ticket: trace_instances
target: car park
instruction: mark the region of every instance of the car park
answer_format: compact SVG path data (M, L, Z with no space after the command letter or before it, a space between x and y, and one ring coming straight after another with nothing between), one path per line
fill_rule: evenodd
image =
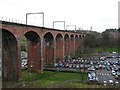
M95 82L95 83L97 82L101 83L105 86L111 84L113 85L118 80L119 83L118 77L120 76L119 68L120 70L119 65L116 64L116 60L113 58L108 60L108 58L105 60L95 60L97 61L93 60L81 60L83 59L79 60L81 59L76 60L78 59L71 60L71 58L68 62L68 60L63 62L58 63L60 64L60 63L64 64L60 66L62 67L64 65L63 69L64 68L70 68L67 70L75 70L75 68L77 72L79 68L80 69L82 70L80 71L85 71L85 73L87 69L88 73L88 81ZM118 68L118 70L115 69ZM109 76L108 77L108 78L105 77ZM110 78L111 80L108 79ZM113 59L115 60L112 60Z

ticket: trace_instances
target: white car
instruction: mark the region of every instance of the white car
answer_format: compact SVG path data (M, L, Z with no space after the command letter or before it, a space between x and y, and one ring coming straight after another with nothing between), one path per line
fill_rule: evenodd
M116 71L112 70L112 73Z
M113 85L113 80L109 80L109 84Z
M58 65L59 64L55 63L55 67L58 67Z
M103 82L105 87L107 85L107 81L106 81Z
M71 65L70 63L69 68L72 68L72 64Z

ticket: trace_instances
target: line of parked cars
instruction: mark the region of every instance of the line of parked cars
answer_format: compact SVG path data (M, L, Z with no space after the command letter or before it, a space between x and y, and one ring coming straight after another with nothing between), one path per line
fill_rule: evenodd
M118 81L114 81L110 79L107 83L107 81L104 81L103 84L104 86L111 85L120 86Z

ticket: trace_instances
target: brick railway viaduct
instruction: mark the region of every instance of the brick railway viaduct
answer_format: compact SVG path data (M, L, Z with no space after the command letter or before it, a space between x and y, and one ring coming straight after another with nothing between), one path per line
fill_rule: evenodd
M62 58L62 59L66 56L71 55L69 54L75 53L75 51L81 47L81 44L82 40L85 36L85 34L77 33L72 31L62 30L58 30L50 28L40 27L29 25L14 23L4 21L0 21L0 23L3 23L0 26L0 30L2 30L2 78L6 80L13 80L18 81L22 79L21 62L21 41L24 36L27 38L28 43L27 47L28 59L28 69L31 69L39 73L43 71L43 65L54 65L56 59L58 58Z

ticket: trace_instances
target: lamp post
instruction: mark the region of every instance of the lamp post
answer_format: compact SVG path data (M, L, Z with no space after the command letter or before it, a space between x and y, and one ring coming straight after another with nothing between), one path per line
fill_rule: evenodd
M64 31L65 29L65 21L53 21L53 27L54 29L54 24L57 23L64 23Z
M44 12L39 12L35 13L26 13L26 26L28 22L28 15L35 14L42 14L43 19L42 20L43 28L44 26Z

